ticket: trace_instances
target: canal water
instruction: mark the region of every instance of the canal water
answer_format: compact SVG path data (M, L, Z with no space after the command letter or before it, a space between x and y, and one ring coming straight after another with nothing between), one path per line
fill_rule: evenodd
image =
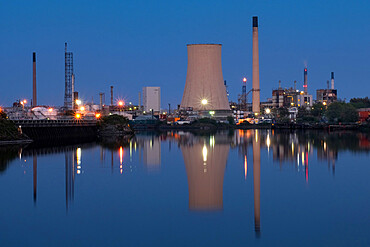
M279 132L272 130L238 130L233 132L207 133L174 132L160 133L139 133L131 139L113 140L106 142L58 146L52 145L31 145L27 147L0 147L0 246L258 246L370 246L370 138L368 134L345 132Z

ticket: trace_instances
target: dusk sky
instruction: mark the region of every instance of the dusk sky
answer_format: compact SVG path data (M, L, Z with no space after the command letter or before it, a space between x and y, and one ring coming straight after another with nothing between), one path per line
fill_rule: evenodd
M304 65L308 65L308 92L316 97L316 89L325 87L331 71L335 71L335 86L341 99L370 96L369 70L370 66L370 0L344 1L339 0L331 1L314 0L306 1L245 1L201 1L197 0L179 1L92 1L53 1L49 0L31 1L1 0L0 5L0 86L0 106L7 106L18 99L32 99L32 52L37 52L37 79L38 105L64 105L64 43L68 41L68 49L74 53L75 88L85 100L98 102L99 92L106 92L106 102L109 103L109 86L114 85L116 97L137 103L139 91L145 86L161 86L161 103L163 108L180 104L186 79L187 61L187 43L222 43L223 78L228 83L231 100L236 101L242 85L241 81L245 75L248 79L247 90L251 90L252 74L252 16L259 16L259 37L261 102L272 96L270 91L278 86L278 80L282 81L282 87L291 87L296 79L298 88L302 90ZM251 93L247 100L251 101Z

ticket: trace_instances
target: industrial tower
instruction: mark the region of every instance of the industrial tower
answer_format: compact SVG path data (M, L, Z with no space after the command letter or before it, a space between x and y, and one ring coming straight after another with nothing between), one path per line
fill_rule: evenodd
M73 105L73 97L74 81L72 77L73 77L73 53L71 52L67 52L67 43L65 43L65 89L64 104L64 108L67 110L71 110Z

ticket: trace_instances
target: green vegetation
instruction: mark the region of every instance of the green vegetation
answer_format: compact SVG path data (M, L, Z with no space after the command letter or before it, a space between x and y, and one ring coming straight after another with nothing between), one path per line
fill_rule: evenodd
M350 104L356 108L356 109L363 108L370 108L370 100L367 96L366 98L353 98L350 100Z
M352 122L357 122L358 120L358 114L355 107L350 103L337 102L333 102L335 103L330 104L327 109L326 116L328 119L330 123L336 123L347 122L345 123Z
M16 127L12 121L0 118L0 140L2 141L6 141L23 139L23 137L18 131Z
M113 115L105 116L101 118L102 122L102 124L109 125L128 125L129 121L127 118L116 114Z

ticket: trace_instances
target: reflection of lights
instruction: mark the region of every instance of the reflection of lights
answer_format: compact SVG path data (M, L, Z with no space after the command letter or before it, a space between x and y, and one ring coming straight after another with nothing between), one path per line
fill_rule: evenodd
M213 147L214 147L215 143L215 139L214 136L211 136L210 139L210 146Z
M119 149L120 162L121 166L123 162L123 150L122 145Z
M324 142L323 145L324 151L326 151L326 142Z
M124 168L123 167L123 165L120 165L120 169Z
M302 165L304 165L304 163L305 157L304 152L302 152Z
M82 172L79 170L77 170L77 174L80 174Z
M203 156L203 161L206 162L207 162L207 148L204 144L202 152Z
M299 163L300 159L300 156L298 152L297 155L297 159L298 167L300 162Z
M270 134L267 134L266 145L267 143L268 151L270 146L271 145L271 141L269 135Z
M255 141L258 142L258 130L255 130Z
M244 164L245 174L245 179L246 181L247 173L247 158L245 154Z
M204 105L208 104L208 100L206 99L202 99L201 102L202 105Z
M291 147L292 151L292 156L294 153L294 143L292 141Z
M130 160L132 159L132 140L130 140L129 148Z
M77 164L78 165L82 164L81 163L81 148L77 148L76 152Z
M77 169L81 169L81 166L77 166Z

